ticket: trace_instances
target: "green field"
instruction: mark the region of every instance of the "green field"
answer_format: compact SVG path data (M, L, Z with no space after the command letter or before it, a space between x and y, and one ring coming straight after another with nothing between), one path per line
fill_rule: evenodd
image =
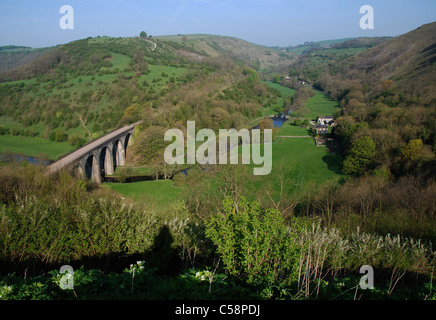
M316 120L317 116L321 116L334 115L340 108L337 101L332 99L325 93L318 91L316 91L314 96L310 98L306 102L306 108L311 112L304 117L312 120Z
M152 181L145 181L130 183L104 183L104 185L140 203L151 203L156 204L158 208L162 208L167 207L179 199L182 192L182 188L174 187L172 180L156 180Z
M268 108L263 109L263 115L276 115L277 113L274 109L282 110L284 103L285 99L292 96L296 91L296 90L289 88L283 86L279 84L267 81L260 81L264 84L274 89L276 89L281 93L282 97L278 99L276 103Z
M321 184L327 181L338 181L342 176L341 168L342 166L342 158L338 155L329 153L327 148L323 147L316 147L313 138L280 138L277 142L273 143L272 166L272 170L270 174L263 176L253 176L251 168L256 167L253 165L249 165L248 176L243 184L248 192L248 195L254 199L260 194L265 195L265 189L267 187L274 199L278 199L280 191L280 174L283 173L284 183L284 193L291 196L295 192L305 191ZM132 199L141 203L155 202L159 208L167 208L181 197L184 189L183 187L174 187L172 180L155 180L132 183L105 183L106 186ZM211 183L216 189L220 179L218 176ZM263 165L256 165L257 168Z
M306 101L306 108L311 112L303 117L312 120L316 119L319 115L334 115L334 113L340 110L340 108L337 102L329 97L327 94L319 91L315 91L315 95ZM261 82L272 88L279 90L282 95L282 97L278 99L277 103L273 105L268 108L264 109L263 114L266 115L274 115L278 113L273 109L280 109L283 107L284 101L287 97L291 97L296 91L296 90L282 86L282 85L266 81Z
M53 160L62 155L73 151L75 147L66 142L56 142L45 139L38 137L28 137L20 136L4 135L0 135L0 153L7 153L20 154L28 156L42 156L46 157L51 160Z
M297 192L304 192L311 188L318 186L328 181L333 181L338 182L342 175L342 158L338 155L329 153L327 148L323 147L316 147L313 138L280 138L273 144L272 153L272 170L269 175L253 177L253 180L247 183L246 187L251 193L254 199L264 193L265 188L269 190L274 199L278 199L280 192L280 175L283 174L283 178L284 184L283 188L284 194L291 195Z
M277 172L281 164L285 166L290 177L296 179L296 183L301 186L305 185L308 181L313 181L320 183L333 179L337 179L342 174L340 169L342 160L340 156L329 153L327 148L323 147L316 147L313 138L282 138L273 144L273 171Z
M278 132L278 136L305 136L310 135L311 130L302 127L291 124L291 121L287 121L279 128Z

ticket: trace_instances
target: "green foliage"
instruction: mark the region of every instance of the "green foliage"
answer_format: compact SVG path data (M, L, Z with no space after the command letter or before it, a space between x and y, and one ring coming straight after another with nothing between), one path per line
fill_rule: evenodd
M152 247L154 239L165 220L177 247L193 254L199 250L196 243L192 248L184 229L190 227L193 235L196 225L187 219L183 206L171 208L172 215L159 217L150 212L144 212L122 202L120 198L105 196L95 198L87 192L88 184L76 180L66 173L53 180L44 176L42 172L31 166L22 167L17 165L11 174L9 166L3 166L0 175L1 186L0 227L0 260L12 262L8 267L13 267L15 261L20 261L25 266L66 263L88 257L93 257L98 260L116 253L122 256L143 253Z
M132 168L128 167L122 167L117 170L118 179L118 182L122 183L126 182L127 178L133 175L134 172Z
M170 299L185 300L234 299L247 299L260 298L260 295L236 283L223 274L212 272L207 269L188 269L171 278L163 278L156 274L156 269L145 267L146 261L137 261L121 272L112 272L105 274L96 269L86 269L82 267L74 269L73 280L74 289L61 289L60 284L63 275L57 270L53 270L44 276L29 277L25 279L12 275L0 277L0 300L97 300L106 299L117 300L134 299L143 300Z
M323 228L319 225L309 226L299 219L291 219L292 225L286 223L278 210L261 208L259 202L249 202L243 198L236 202L225 199L223 213L218 213L205 223L195 221L183 204L176 204L166 211L154 212L127 205L112 196L95 198L87 191L93 186L83 181L77 181L67 174L47 179L34 166L16 166L0 170L1 205L0 210L0 251L3 268L15 270L35 270L45 265L79 263L74 269L74 290L62 290L59 286L61 276L56 269L42 275L29 274L25 277L12 274L0 276L0 294L2 299L274 299L319 299L340 297L346 299L353 299L348 290L356 287L359 279L352 275L354 270L367 263L377 270L393 270L391 274L376 281L376 291L369 291L362 295L362 299L381 298L400 299L414 297L421 299L435 297L425 275L431 275L435 256L431 248L420 241L389 235L383 237L357 231L345 237L335 228ZM398 269L413 272L413 280L420 274L420 282L396 283L393 275L398 276ZM201 266L203 262L211 262L213 249L219 254L226 273L215 264L213 269ZM128 257L133 254L141 260L125 268ZM92 259L99 270L92 268ZM87 261L87 268L81 267ZM340 273L345 276L332 276Z
M228 197L224 203L224 213L217 215L207 222L206 234L214 243L228 273L255 285L272 285L281 279L288 284L296 280L298 257L300 251L295 242L296 234L288 229L280 212L274 209L262 210L258 202L249 203L244 197L235 205Z
M408 159L412 160L419 154L422 149L423 145L423 141L420 139L412 139L405 147L401 148L401 155L403 159Z
M356 141L352 146L349 154L344 161L344 172L353 176L358 176L363 174L369 167L375 154L376 148L375 144L372 138L365 136Z
M82 146L86 143L86 140L83 138L77 135L70 135L68 138L68 143L69 143L74 146L78 148Z
M61 129L57 129L55 132L54 136L54 140L58 142L64 142L68 140L68 136L65 132L65 131Z
M9 133L9 129L4 127L5 126L0 126L0 135L10 134Z
M163 155L165 148L169 143L164 141L165 129L157 126L153 126L144 130L140 132L135 143L136 154L141 156L143 163L152 164L163 161Z

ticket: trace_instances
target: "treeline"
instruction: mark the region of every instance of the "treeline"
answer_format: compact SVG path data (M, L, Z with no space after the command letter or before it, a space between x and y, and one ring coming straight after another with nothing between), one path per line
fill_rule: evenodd
M390 37L369 37L365 38L361 38L353 39L346 41L332 44L331 47L336 49L351 48L370 48L387 41L392 38Z

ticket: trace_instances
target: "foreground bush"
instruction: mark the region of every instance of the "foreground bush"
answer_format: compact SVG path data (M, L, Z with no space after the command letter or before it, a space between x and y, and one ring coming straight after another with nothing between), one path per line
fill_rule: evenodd
M278 210L261 208L258 202L249 203L243 198L236 204L229 199L225 201L224 212L213 217L207 224L206 234L215 244L224 269L228 275L236 278L256 287L264 298L314 298L341 295L344 291L353 290L354 295L358 290L360 295L364 292L360 288L360 267L368 265L375 269L377 290L368 290L363 297L394 298L424 298L433 294L431 285L424 290L425 284L430 282L435 267L436 255L431 246L420 241L399 236L380 236L356 231L347 236L342 235L338 229L321 227L319 224L305 225L302 220L293 219L291 225L287 224ZM396 296L397 292L402 290L402 295ZM427 293L416 294L422 290Z
M289 284L296 280L296 274L300 249L297 245L295 232L291 232L285 223L281 213L276 209L262 210L258 202L249 203L243 197L236 207L229 198L224 201L224 214L218 214L210 220L207 226L206 234L215 244L226 269L230 275L246 279L247 283L258 285Z
M0 172L0 180L6 181L0 188L5 190L3 204L0 203L0 257L1 265L0 272L25 271L38 273L57 265L77 263L87 263L94 267L104 265L104 270L119 269L121 263L147 256L149 262L180 256L178 269L183 262L187 265L194 260L202 245L200 238L203 231L199 223L190 219L183 204L175 204L171 209L172 213L164 213L149 209L139 209L123 202L121 198L90 192L88 182L77 180L67 174L62 174L55 178L48 178L36 169L17 166L14 171ZM163 243L155 243L166 232L171 236ZM168 257L155 252L160 250L168 252Z

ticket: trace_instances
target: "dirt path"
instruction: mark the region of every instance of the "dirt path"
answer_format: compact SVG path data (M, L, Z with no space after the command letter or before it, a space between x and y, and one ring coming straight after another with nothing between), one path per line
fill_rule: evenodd
M312 136L308 135L304 136L277 136L277 138L312 138Z
M88 128L85 125L85 123L80 115L79 116L79 120L82 126L88 133L89 138L89 142L92 141L92 135Z
M142 39L154 45L154 47L150 50L153 51L156 49L157 46L158 45L150 40L143 38Z

